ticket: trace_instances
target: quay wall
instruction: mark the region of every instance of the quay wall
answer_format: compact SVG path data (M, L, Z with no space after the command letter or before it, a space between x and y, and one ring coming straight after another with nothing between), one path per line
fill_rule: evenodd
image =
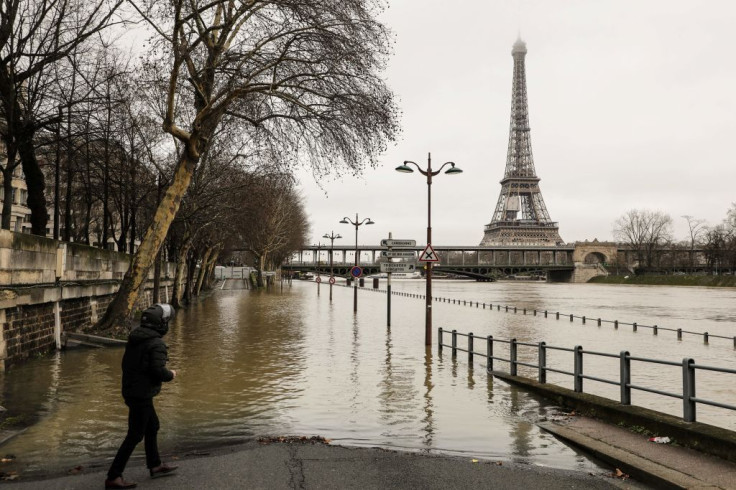
M0 370L31 357L44 354L56 348L61 348L65 332L80 332L88 329L99 320L116 294L122 279L130 264L132 255L88 246L82 244L61 242L43 237L0 230ZM163 301L170 301L175 273L175 263L162 264L159 298ZM139 309L152 304L153 290L153 271L151 269L147 283L138 300Z
M520 376L513 376L507 373L493 371L493 376L508 383L516 385L550 400L557 404L603 421L628 427L644 427L653 434L664 434L672 438L680 445L722 458L736 463L736 432L700 422L685 422L680 418L645 408L631 405L622 405L616 401L590 394L575 392L571 390Z

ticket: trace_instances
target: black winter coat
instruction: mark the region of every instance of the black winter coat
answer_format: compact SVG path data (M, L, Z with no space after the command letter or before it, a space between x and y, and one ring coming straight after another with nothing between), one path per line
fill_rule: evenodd
M151 399L160 392L162 382L172 381L174 374L165 366L168 359L166 345L161 337L161 333L147 326L141 326L131 331L122 361L122 394L125 399Z

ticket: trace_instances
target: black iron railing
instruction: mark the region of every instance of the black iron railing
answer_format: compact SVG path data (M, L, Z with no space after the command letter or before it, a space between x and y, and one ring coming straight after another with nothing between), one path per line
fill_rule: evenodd
M703 404L729 410L736 411L736 406L721 402L696 397L696 370L732 374L736 374L736 369L732 369L698 364L691 358L685 358L680 362L632 356L628 351L622 351L618 354L585 350L579 345L572 348L547 345L544 341L536 343L522 342L512 339L497 339L490 335L485 337L475 336L472 332L466 334L451 330L451 345L444 344L444 335L448 331L438 328L438 348L441 353L444 347L450 347L455 358L458 351L467 353L470 365L474 362L474 356L480 356L486 359L486 366L489 373L494 373L494 360L508 363L510 376L518 376L518 365L537 369L539 383L547 383L547 373L552 372L573 377L574 392L583 393L584 379L612 385L618 385L620 389L620 404L630 406L632 389L672 398L681 399L683 403L683 420L687 422L696 422L696 404ZM681 393L670 392L631 383L631 361L679 367L682 371L682 383L683 389ZM583 370L585 356L605 357L619 359L619 379L610 379L589 374ZM551 367L547 362L547 352L550 350L569 352L573 354L573 371L568 371ZM518 360L518 346L537 348L537 363ZM508 345L508 357L502 357L494 354L494 345L498 343ZM475 352L475 340L482 340L486 345L486 353ZM458 347L458 337L467 337L467 348Z

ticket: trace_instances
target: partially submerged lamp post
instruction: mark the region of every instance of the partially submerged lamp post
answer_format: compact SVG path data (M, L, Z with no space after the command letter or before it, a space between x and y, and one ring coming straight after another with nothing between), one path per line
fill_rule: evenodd
M345 217L339 222L342 224L352 224L355 228L355 266L358 266L358 229L362 224L371 225L375 223L369 218L366 218L360 221L357 212L356 215L355 221L354 221L347 217ZM357 278L354 277L355 282L354 285L354 312L357 312Z
M452 175L462 173L461 169L455 166L455 162L445 162L438 170L433 171L431 167L431 154L428 154L428 164L426 169L422 169L413 161L406 161L394 170L404 173L413 173L413 169L409 165L415 166L420 173L426 177L428 194L427 217L427 246L431 246L431 186L433 177L439 175L443 168L450 166L444 173ZM432 262L426 262L426 301L425 324L425 345L430 346L432 337L432 288L431 284L432 274Z
M342 238L340 234L335 235L333 230L330 235L327 234L323 235L323 238L329 239L331 243L330 252L330 279L329 284L330 294L329 298L332 302L332 288L334 280L333 267L334 242L334 240Z

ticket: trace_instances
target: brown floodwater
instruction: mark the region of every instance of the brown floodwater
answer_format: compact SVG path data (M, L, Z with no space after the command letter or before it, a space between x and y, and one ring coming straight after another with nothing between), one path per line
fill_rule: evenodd
M585 471L597 466L538 428L535 421L558 413L555 408L522 391L487 376L480 356L470 369L465 354L453 360L447 350L440 356L435 345L427 351L424 345L424 301L418 298L393 296L392 328L386 328L386 295L366 289L359 291L359 312L354 316L352 289L335 286L331 304L326 283L321 285L319 297L315 282L298 282L264 291L218 289L201 302L179 311L166 340L170 348L170 366L178 371L177 379L165 385L156 402L162 422L160 445L164 453L179 453L271 435L320 435L342 445L371 446L499 460L511 460ZM570 347L579 344L588 349L616 353L625 349L633 355L679 361L687 355L706 365L734 366L733 341L714 339L707 346L696 336L677 341L673 332L632 331L630 326L597 325L520 313L523 308L563 313L734 336L736 289L601 286L510 282L434 281L434 296L517 306L517 314L447 303L434 304L434 326L465 332ZM120 348L68 351L24 363L0 374L3 404L13 416L23 416L29 428L0 447L0 455L12 454L16 459L2 468L28 474L78 466L108 465L124 435L127 412L120 396ZM733 376L698 374L698 396L736 405ZM660 368L648 369L633 365L633 382L677 392L679 371ZM681 402L634 392L634 403L681 415ZM720 409L699 408L698 419L736 429L736 413ZM394 281L393 290L423 294L424 281ZM616 398L618 388L586 381L585 390ZM572 360L556 354L549 359L553 366L572 371ZM586 372L609 369L605 363L586 360ZM570 378L549 376L549 381L571 387Z

